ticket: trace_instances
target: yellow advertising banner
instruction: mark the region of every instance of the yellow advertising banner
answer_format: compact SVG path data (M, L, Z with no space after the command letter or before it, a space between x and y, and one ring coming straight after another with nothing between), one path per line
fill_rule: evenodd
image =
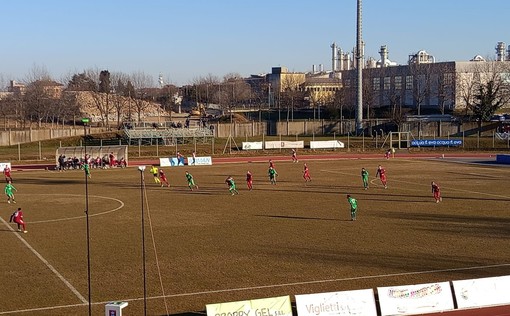
M281 296L283 297L278 297L259 299L234 302L211 304L206 305L207 316L292 316L292 312L290 296Z

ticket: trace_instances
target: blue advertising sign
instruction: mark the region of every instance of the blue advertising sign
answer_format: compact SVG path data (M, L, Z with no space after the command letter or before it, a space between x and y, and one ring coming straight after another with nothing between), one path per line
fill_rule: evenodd
M431 140L412 140L411 142L411 146L414 147L437 147L456 146L460 146L463 144L462 140L458 140L438 139L435 139Z

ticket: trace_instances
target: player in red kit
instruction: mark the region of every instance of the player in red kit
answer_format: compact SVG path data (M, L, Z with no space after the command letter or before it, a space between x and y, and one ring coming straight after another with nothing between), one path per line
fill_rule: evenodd
M391 155L391 149L388 149L385 153L385 159L388 159L386 160L390 159Z
M110 168L115 167L116 164L115 157L113 152L112 151L109 155L109 164Z
M292 149L292 162L297 163L298 161L297 157L297 153L295 149Z
M166 184L167 187L169 187L169 183L165 174L163 170L161 169L159 169L159 175L161 186L162 187Z
M23 219L23 213L20 207L11 215L9 222L13 222L17 224L18 228L18 231L21 231L21 226L23 229L23 233L27 233L26 227L25 223Z
M376 177L380 176L378 177L380 178L382 185L383 183L385 190L387 187L387 181L386 172L384 168L380 165L379 165L376 173Z
M3 171L6 181L7 182L11 181L12 182L13 180L11 174L11 168L8 167L10 166L5 166L4 170Z
M269 167L274 169L275 168L274 163L272 160L269 160Z
M253 186L252 187L253 181L253 177L251 172L249 171L247 171L246 178L247 185L249 190L252 190Z
M436 202L437 203L438 203L443 200L442 199L440 189L438 184L433 181L431 183L431 187L434 198Z
M304 163L303 177L305 181L306 182L307 182L311 181L311 177L309 171L309 169L306 163Z

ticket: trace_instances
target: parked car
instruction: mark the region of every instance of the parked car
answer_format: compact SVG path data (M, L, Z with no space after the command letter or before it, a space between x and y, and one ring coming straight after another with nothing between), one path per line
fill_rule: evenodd
M492 117L491 115L490 121L505 121L505 119L506 119L504 115L493 115Z

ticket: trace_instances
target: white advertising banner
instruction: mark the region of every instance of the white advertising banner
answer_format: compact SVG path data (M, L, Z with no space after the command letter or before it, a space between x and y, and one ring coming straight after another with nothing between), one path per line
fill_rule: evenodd
M11 163L9 162L1 162L0 165L0 172L4 172L2 171L7 167L11 168Z
M502 277L496 277L466 280L452 281L457 302L459 309L468 308L497 305L503 305L510 304L510 276L504 276Z
M265 149L278 149L285 148L289 149L293 148L295 149L300 148L304 148L304 141L266 141L265 144Z
M170 158L159 158L160 163L158 164L162 167L166 167L171 166L171 163Z
M212 165L212 157L208 156L203 156L205 157L188 157L187 160L187 165ZM163 167L184 166L184 159L183 159L179 162L177 158L160 158L160 166Z
M263 149L263 142L242 142L242 149L245 150L259 150Z
M336 140L331 140L329 141L310 141L310 148L313 149L319 149L338 148L345 148L344 143Z
M360 290L336 292L314 294L300 295L295 296L296 302L297 314L300 316L343 316L352 315L377 316L376 304L375 301L373 289L367 289L365 290Z
M278 297L234 302L211 304L206 305L207 316L292 316L292 312L290 296L284 296Z
M389 315L411 315L446 311L454 309L454 304L449 282L435 283L414 285L387 287L378 287L377 289L382 316Z
M187 160L187 164L190 165L212 165L212 157L208 156L205 156L201 157L188 157Z

